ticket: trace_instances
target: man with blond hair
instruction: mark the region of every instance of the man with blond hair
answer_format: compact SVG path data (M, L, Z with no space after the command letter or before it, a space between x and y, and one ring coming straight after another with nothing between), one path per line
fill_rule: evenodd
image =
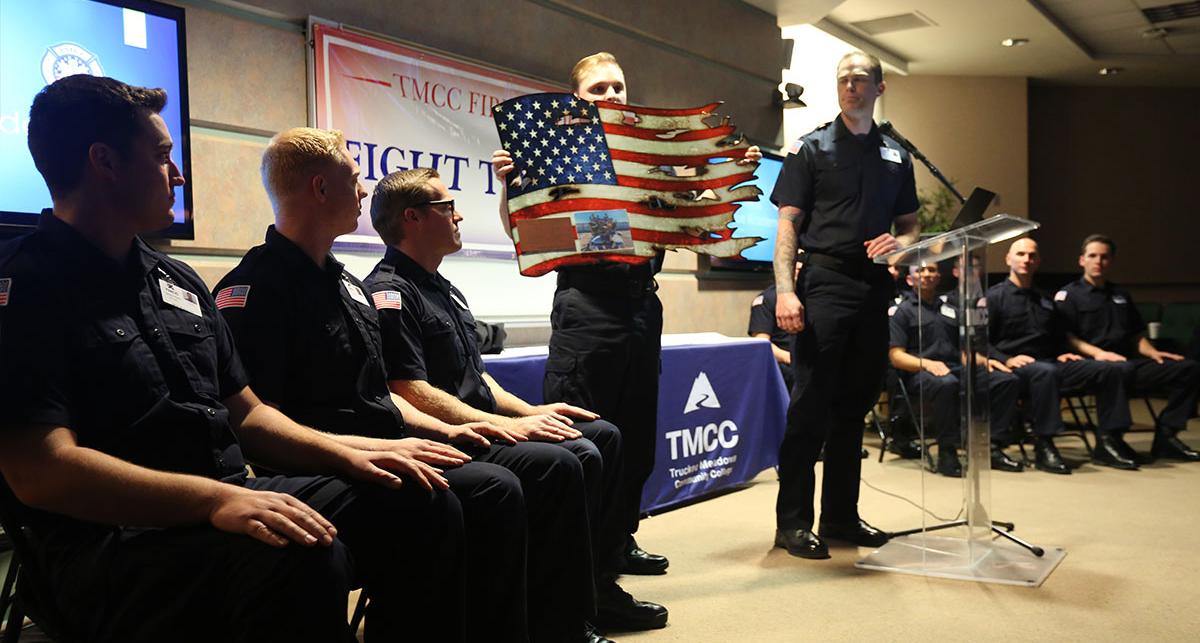
M358 179L358 169L340 132L298 127L275 136L263 155L262 178L275 211L275 224L267 229L265 244L254 247L216 288L219 308L230 325L254 385L264 399L298 421L334 435L337 441L363 448L397 453L426 464L427 480L436 487L447 485L462 503L467 533L466 632L469 640L583 640L582 615L571 627L571 610L585 608L564 602L557 614L548 615L543 601L527 601L526 558L551 561L556 576L530 578L571 600L571 583L584 583L573 573L574 547L575 529L584 524L581 466L535 445L509 445L516 440L505 428L486 422L444 422L425 414L389 392L377 311L361 283L330 253L336 237L354 230L365 193ZM540 534L552 536L555 545L538 547Z

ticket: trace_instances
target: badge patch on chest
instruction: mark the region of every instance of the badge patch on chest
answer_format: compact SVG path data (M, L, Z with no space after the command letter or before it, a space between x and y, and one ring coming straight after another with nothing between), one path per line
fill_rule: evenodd
M1056 292L1054 297L1054 301L1058 302L1065 301L1068 297L1068 292L1065 290L1060 290Z
M165 280L160 279L160 289L163 302L197 316L203 317L203 315L197 295L191 292Z
M1119 305L1123 305L1127 303L1127 299L1123 296L1119 295L1115 295L1111 298L1113 303Z
M899 151L888 147L880 147L881 159L895 163L901 163L902 159Z
M372 304L368 300L362 289L355 284L346 279L343 279L343 284L347 292L353 300L367 307L372 307Z
M452 292L451 291L450 296L454 303L464 310L469 309L466 303L458 293Z
M955 308L949 305L941 305L940 311L942 315L952 319L956 319L957 314Z

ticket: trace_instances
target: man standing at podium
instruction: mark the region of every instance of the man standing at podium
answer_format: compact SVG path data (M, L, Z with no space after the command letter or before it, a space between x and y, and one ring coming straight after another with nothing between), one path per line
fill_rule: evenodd
M888 307L895 286L885 267L872 259L915 241L918 235L917 201L911 157L897 142L881 134L872 119L875 102L886 88L878 58L854 51L840 59L837 70L839 117L794 142L770 200L780 208L774 263L777 295L776 314L780 328L795 334L792 347L793 380L786 432L780 451L776 544L795 556L818 559L830 557L822 537L845 540L861 546L880 546L889 536L860 519L857 509L864 416L878 397L886 366L888 342ZM821 522L814 533L815 462L825 448ZM810 257L795 286L792 277L797 247L803 247Z

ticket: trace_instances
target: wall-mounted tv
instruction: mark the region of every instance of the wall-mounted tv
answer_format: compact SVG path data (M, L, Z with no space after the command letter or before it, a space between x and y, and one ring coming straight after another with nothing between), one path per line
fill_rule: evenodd
M740 258L712 258L710 264L711 268L756 271L771 271L778 218L778 211L769 199L783 166L783 157L775 153L764 151L753 181L746 184L758 186L763 193L756 202L743 202L735 214L731 227L736 230L734 238L761 237L765 239L743 251Z
M175 143L171 156L186 178L190 176L190 151L184 9L145 0L7 0L0 2L0 194L0 236L14 236L36 225L40 211L52 205L49 193L35 167L27 147L28 114L33 98L44 86L64 76L82 73L115 78L132 85L163 88L168 94L168 104L161 114ZM193 239L192 194L190 183L176 189L173 224L160 234L170 238Z

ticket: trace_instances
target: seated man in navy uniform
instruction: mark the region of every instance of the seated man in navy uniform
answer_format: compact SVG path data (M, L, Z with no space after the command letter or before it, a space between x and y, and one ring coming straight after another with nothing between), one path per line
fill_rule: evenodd
M1127 369L1129 387L1135 391L1146 392L1164 390L1168 391L1168 402L1158 419L1151 451L1152 457L1191 461L1200 461L1200 454L1179 439L1176 433L1184 429L1195 406L1200 385L1200 364L1177 354L1158 350L1146 336L1146 327L1129 292L1113 284L1107 277L1116 254L1116 244L1107 236L1094 234L1084 240L1079 261L1084 275L1057 292L1054 298L1056 308L1067 323L1069 341L1077 352L1095 360L1123 364Z
M319 643L346 640L347 590L363 582L373 598L366 625L368 641L397 640L426 623L436 624L440 640L462 641L464 574L461 508L427 465L392 452L352 448L293 422L258 399L250 388L227 327L200 278L185 264L154 250L138 237L171 224L175 189L185 182L170 155L173 143L160 113L167 98L163 90L132 87L114 79L75 74L45 87L34 100L28 126L29 150L51 193L54 209L42 214L37 231L8 244L0 255L0 279L9 286L0 311L0 470L21 506L15 508L32 534L36 558L53 601L41 611L55 613L64 638L82 641L304 641ZM248 477L245 460L304 477Z
M793 370L791 366L791 347L793 334L784 331L778 326L775 316L776 294L776 285L772 283L752 300L747 335L768 340L772 343L772 353L778 365L786 387L790 392L793 382ZM802 260L798 259L794 272L798 275L802 267Z
M297 127L275 136L262 158L263 182L275 210L276 225L267 228L265 244L252 248L215 289L217 306L228 323L253 387L263 400L297 421L321 431L350 446L401 452L438 469L462 504L467 532L467 635L470 640L527 641L525 497L518 477L500 465L479 461L441 440L454 440L466 450L502 450L484 437L507 438L504 430L481 423L452 427L416 411L389 393L382 358L377 312L360 284L329 252L337 236L354 231L365 191L358 182L358 169L340 132ZM553 467L553 461L543 468L527 467L530 476L545 477L545 486L582 491L578 467ZM554 524L534 523L540 531L557 533L571 513L555 503L538 517L552 516ZM568 550L564 549L561 569L569 569ZM557 588L567 596L571 587ZM553 618L571 613L564 609Z
M474 330L474 320L463 294L437 271L444 257L462 248L457 224L462 219L447 188L435 171L423 168L389 174L376 185L371 204L372 223L388 246L384 257L365 280L380 314L385 364L391 389L422 411L446 422L484 421L501 426L528 444L574 454L585 467L596 571L597 625L629 631L665 627L668 611L660 605L635 600L615 583L615 570L626 538L612 512L621 458L620 432L592 412L564 403L533 406L506 391L485 372Z
M962 467L956 450L962 446L959 394L962 364L956 308L936 295L941 276L936 264L911 267L907 283L915 289L904 293L902 301L889 310L890 320L889 361L900 372L912 405L919 408L938 444L937 473L951 477L962 477ZM991 467L1017 473L1024 467L1002 451L1010 441L1020 381L1003 364L977 355L976 377L985 381L991 428Z
M1009 278L986 290L986 306L988 310L989 357L1001 362L1021 379L1023 399L1027 400L1035 438L1037 468L1054 473L1070 473L1053 443L1053 437L1062 430L1060 390L1087 390L1095 395L1099 417L1096 446L1092 454L1093 462L1120 469L1137 470L1135 455L1122 436L1132 423L1126 391L1123 367L1117 364L1088 360L1069 350L1062 318L1055 313L1052 300L1033 287L1033 279L1041 260L1037 243L1028 237L1013 242L1005 258L1010 269Z

